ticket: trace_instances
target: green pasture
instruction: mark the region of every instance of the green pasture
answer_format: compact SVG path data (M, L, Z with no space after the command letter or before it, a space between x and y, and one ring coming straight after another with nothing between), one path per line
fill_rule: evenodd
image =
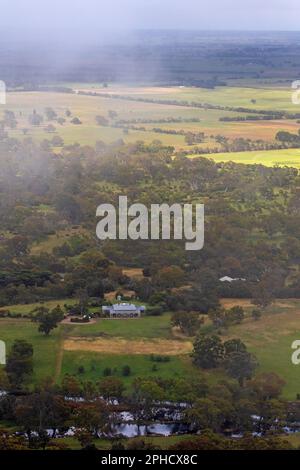
M135 378L140 377L150 377L177 378L188 377L193 369L190 359L183 356L171 356L169 362L155 362L151 360L151 356L138 354L132 355L104 354L89 352L85 352L75 351L77 352L64 351L61 373L61 378L66 374L76 375L83 380L98 381L103 378L105 369L110 368L113 376L121 379L126 386L130 385ZM130 376L124 376L122 372L124 366L130 366Z
M217 162L227 162L231 161L236 163L249 164L259 164L267 166L287 166L291 167L300 168L300 149L285 149L283 150L274 150L258 151L240 152L220 153L216 153L201 155L192 155L189 157L194 158L199 156L211 158Z
M5 341L8 353L13 342L18 339L26 340L32 344L34 350L33 363L34 373L31 382L33 384L37 384L47 377L53 378L55 374L57 356L60 348L61 330L60 326L53 331L51 335L47 337L38 332L38 328L37 324L21 319L0 319L0 337L2 341Z
M95 338L103 336L108 337L119 337L128 339L147 338L162 338L169 339L173 338L170 323L170 314L167 313L159 317L151 316L144 316L138 319L99 319L95 324L81 325L72 325L68 324L64 326L66 333L71 336L82 336L91 338Z

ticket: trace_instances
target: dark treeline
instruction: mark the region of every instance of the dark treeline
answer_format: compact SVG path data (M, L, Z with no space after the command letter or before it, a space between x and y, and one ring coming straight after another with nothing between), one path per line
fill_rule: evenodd
M291 114L293 113L281 112L275 112L274 114L264 115L257 115L236 116L232 117L226 116L218 118L220 122L236 122L253 121L257 121L287 119L299 119L300 115L299 113Z
M121 126L130 124L134 124L163 123L189 123L200 122L202 121L198 118L185 118L180 117L176 118L172 117L166 117L168 118L151 119L139 118L128 120L124 120L124 119L116 121L115 125L119 125Z
M268 33L199 31L140 31L129 35L114 35L113 40L106 39L93 47L86 45L79 54L76 39L68 44L62 44L55 36L52 42L31 42L28 37L20 38L19 44L12 39L8 45L3 37L0 49L1 71L1 79L6 81L9 87L24 86L30 88L51 82L118 82L155 83L162 85L182 85L209 88L226 85L230 79L260 79L264 83L271 81L290 85L291 77L297 77L299 66L299 34L295 32Z

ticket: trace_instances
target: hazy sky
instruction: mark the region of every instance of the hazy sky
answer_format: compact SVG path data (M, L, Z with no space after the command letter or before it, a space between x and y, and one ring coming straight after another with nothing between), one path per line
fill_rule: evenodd
M77 34L86 39L95 38L102 30L121 29L223 29L254 30L262 29L269 30L299 30L300 6L299 0L104 0L0 0L0 31L16 34L24 31L28 34L59 32L67 31L72 32L77 30Z

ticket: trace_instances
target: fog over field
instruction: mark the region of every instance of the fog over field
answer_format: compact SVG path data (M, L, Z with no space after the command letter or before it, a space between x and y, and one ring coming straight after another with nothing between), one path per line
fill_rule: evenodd
M233 57L230 51L224 55L219 48L244 45L267 44L272 46L277 43L295 47L299 42L299 37L286 37L287 31L291 34L298 29L297 21L300 11L299 3L295 0L267 0L263 2L256 0L239 1L235 0L188 0L184 2L177 0L112 0L108 2L93 0L51 0L39 1L2 0L0 7L0 77L8 83L15 85L23 81L33 83L39 79L74 81L75 77L82 80L121 81L145 80L170 82L170 76L179 67L187 71L196 66L198 75L203 68L215 75L224 70L224 66L211 67L208 61L216 54L219 61L219 57ZM269 50L259 52L269 59ZM253 64L255 57L250 55L246 60ZM219 31L226 31L226 36L221 36ZM230 63L228 69L232 70L234 64ZM213 51L209 50L208 45L213 45ZM173 77L176 84L179 77ZM260 31L258 37L254 30ZM282 31L275 34L271 31Z

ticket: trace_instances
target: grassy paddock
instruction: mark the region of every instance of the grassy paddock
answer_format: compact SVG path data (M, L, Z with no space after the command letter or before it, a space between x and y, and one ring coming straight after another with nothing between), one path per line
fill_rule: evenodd
M269 308L259 321L254 321L250 316L244 320L242 324L229 328L224 336L224 340L231 338L241 338L252 352L257 356L259 364L258 372L275 372L284 379L286 383L283 394L285 398L292 400L296 399L296 394L300 392L299 378L300 376L300 367L291 363L291 356L293 352L291 345L293 341L300 338L300 300L287 300L281 301Z
M38 332L37 324L21 319L0 319L0 339L5 341L8 353L14 340L19 339L25 340L29 342L33 345L34 353L33 360L34 374L31 382L34 384L38 384L42 380L48 377L53 378L55 374L56 362L58 352L60 348L61 328L60 326L52 332L50 336L46 337Z
M111 368L113 376L121 378L128 387L136 377L155 377L159 376L165 378L180 378L184 377L188 378L193 368L188 358L181 356L172 356L169 362L159 363L151 361L151 356L147 355L134 355L102 354L91 352L75 352L65 351L64 354L61 373L61 379L65 373L77 375L83 380L88 380L95 381L100 380L103 376L104 369ZM122 376L122 370L124 366L129 366L131 370L130 376L126 377ZM84 367L84 372L78 373L79 367Z
M100 319L95 323L82 326L83 325L64 325L64 330L68 336L83 336L90 339L100 337L118 337L130 339L143 338L159 338L172 339L173 337L172 331L170 325L170 314L167 313L158 317L148 316L144 316L138 319Z
M260 164L271 167L276 165L279 166L287 166L291 167L300 168L300 149L286 149L282 150L256 151L243 152L223 153L214 153L207 155L191 155L190 158L195 158L198 156L210 158L217 162L227 162L231 161L236 163L249 164Z
M65 93L43 92L9 92L6 108L15 112L18 125L16 129L9 130L9 136L24 139L23 129L28 129L27 135L37 141L51 138L57 134L61 136L66 144L79 143L92 145L101 140L107 143L122 139L127 143L143 140L148 143L157 139L166 145L171 145L178 149L189 149L185 142L184 136L152 132L153 128L171 129L205 133L206 137L203 147L220 146L209 136L221 134L233 139L240 137L272 141L279 130L286 130L297 133L299 126L296 121L287 120L239 122L221 122L219 118L241 115L242 113L235 111L195 108L187 106L178 106L171 104L172 100L212 104L237 108L241 107L260 110L284 110L293 113L299 112L299 108L291 103L291 90L286 88L263 88L230 86L226 87L218 87L212 90L189 87L152 87L113 85L104 90L100 84L70 84L75 89L142 99L168 100L170 103L148 103L122 99ZM98 126L94 118L98 115L107 117L110 110L117 112L117 120L150 119L157 122L147 124L141 123L135 125L147 128L146 131L132 130L125 134L122 129L113 127L111 120L108 126ZM59 117L64 117L67 121L62 125L52 122L56 128L55 133L46 133L46 127L50 122L46 120L38 127L31 126L27 119L34 109L43 115L46 107L52 107ZM183 119L180 123L162 123L158 121L171 117ZM70 120L76 116L82 121L81 125L73 125ZM185 121L195 117L201 122L191 123ZM72 117L65 117L67 108L72 113Z

